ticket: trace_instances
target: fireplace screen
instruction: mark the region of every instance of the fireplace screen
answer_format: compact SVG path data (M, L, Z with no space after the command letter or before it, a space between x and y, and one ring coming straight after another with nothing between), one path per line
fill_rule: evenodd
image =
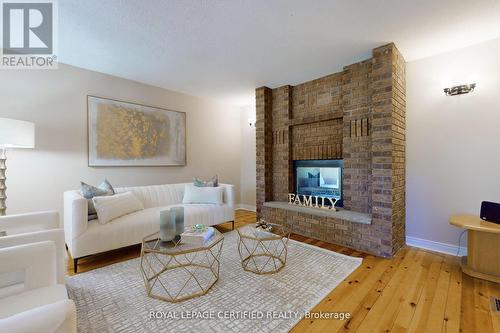
M294 161L295 185L296 194L308 195L334 198L338 200L337 206L342 206L342 172L343 160L306 160L302 161Z

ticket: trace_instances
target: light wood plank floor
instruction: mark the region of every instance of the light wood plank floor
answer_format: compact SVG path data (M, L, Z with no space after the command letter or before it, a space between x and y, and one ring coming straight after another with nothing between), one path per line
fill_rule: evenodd
M317 305L311 312L334 312L339 311L352 313L349 321L327 320L303 320L297 324L291 332L298 333L307 332L459 332L500 333L500 313L493 313L490 306L490 296L500 297L500 284L493 283L469 277L461 272L458 258L433 252L405 246L393 259L383 259L340 246L293 234L292 239L348 255L364 258L363 264ZM140 246L133 246L79 260L78 271L80 273L139 256ZM255 221L255 213L239 210L236 214L236 228ZM231 231L231 223L217 226L221 232ZM69 258L67 270L68 275L73 275L73 263Z

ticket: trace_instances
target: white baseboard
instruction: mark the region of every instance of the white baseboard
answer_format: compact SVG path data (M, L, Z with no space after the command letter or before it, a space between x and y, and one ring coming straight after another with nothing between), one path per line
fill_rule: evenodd
M459 256L463 256L467 254L467 247L459 247L455 245L444 243L424 239L408 236L406 238L406 244L410 246L416 247L429 250L446 254L456 256L458 251Z
M249 211L256 212L256 206L254 205L243 204L239 204L237 205L236 206L236 210L245 210Z

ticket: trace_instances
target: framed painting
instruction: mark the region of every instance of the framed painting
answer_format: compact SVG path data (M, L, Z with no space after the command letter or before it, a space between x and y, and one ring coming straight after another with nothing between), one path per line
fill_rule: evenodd
M186 166L186 114L182 112L92 96L88 96L88 166Z

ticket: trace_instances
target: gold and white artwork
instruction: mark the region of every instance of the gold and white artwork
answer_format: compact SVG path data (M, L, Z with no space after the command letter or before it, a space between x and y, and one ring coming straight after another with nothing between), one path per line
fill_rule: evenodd
M182 166L186 164L186 113L96 97L88 95L89 166Z

